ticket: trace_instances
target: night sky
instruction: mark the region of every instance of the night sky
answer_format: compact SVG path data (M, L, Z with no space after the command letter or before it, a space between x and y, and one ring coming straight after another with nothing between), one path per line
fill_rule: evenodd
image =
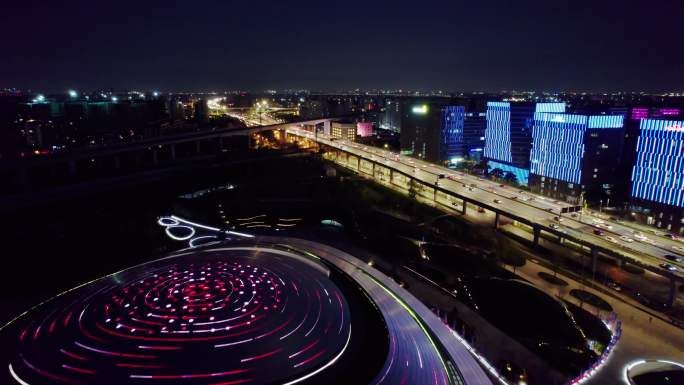
M234 1L168 0L66 1L39 0L4 2L0 16L2 28L0 66L0 87L14 87L48 91L103 88L184 91L237 89L298 88L318 89L387 88L486 91L509 90L651 91L684 90L684 1L680 0L514 0L327 1L267 0Z

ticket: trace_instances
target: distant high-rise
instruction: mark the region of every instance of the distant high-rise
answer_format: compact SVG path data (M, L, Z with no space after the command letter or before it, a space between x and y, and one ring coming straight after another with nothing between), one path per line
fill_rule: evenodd
M179 99L171 97L168 100L167 108L169 116L169 118L173 121L185 120L185 108L183 104Z
M479 160L482 156L485 144L486 116L486 112L474 112L468 111L465 115L463 131L463 136L464 154L472 159Z
M401 128L402 114L402 105L401 101L397 99L393 100L388 98L385 103L384 110L380 118L380 128L396 132L400 132Z
M209 110L208 105L206 99L198 99L194 104L194 114L193 116L195 121L201 124L205 124L209 122Z
M449 105L449 99L439 101L431 100L424 101L416 100L411 104L406 104L406 111L402 117L402 124L400 136L401 149L402 153L407 154L436 163L447 163L453 158L463 156L463 129L465 114L464 106Z

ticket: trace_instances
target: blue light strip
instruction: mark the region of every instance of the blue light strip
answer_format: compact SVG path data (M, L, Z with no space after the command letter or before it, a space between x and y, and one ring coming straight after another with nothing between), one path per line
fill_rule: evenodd
M591 129L596 128L600 129L615 128L622 128L624 124L624 115L600 115L598 116L589 116L588 123L588 128Z
M647 119L641 119L640 134L637 144L637 158L632 173L632 197L679 207L684 207L684 121L674 121Z
M563 102L559 102L557 103L537 103L535 108L535 112L558 113L563 113L565 112L566 104Z

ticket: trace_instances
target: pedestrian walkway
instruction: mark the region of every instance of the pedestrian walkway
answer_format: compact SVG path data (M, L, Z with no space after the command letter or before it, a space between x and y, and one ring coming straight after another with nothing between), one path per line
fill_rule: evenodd
M549 294L554 295L579 306L581 302L569 294L571 289L582 289L598 296L610 303L618 317L622 322L622 336L616 347L603 368L599 371L586 383L594 385L603 385L624 384L623 375L625 366L634 361L641 359L664 359L679 362L684 362L684 331L658 318L654 317L640 309L619 299L606 295L599 291L585 286L569 277L558 273L559 277L568 282L568 286L560 287L552 284L539 277L538 273L542 271L553 275L553 271L538 264L529 261L525 266L516 268L515 273ZM606 311L600 312L592 306L584 303L583 307L594 314L598 314L606 319L610 316ZM506 268L512 271L511 267Z

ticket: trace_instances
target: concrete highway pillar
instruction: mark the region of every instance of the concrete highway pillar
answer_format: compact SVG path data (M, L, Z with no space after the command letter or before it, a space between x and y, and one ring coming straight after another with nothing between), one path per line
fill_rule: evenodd
M595 276L597 261L598 252L596 248L594 247L591 248L592 266L592 280L595 280Z
M498 229L499 223L499 218L500 214L497 212L496 214L495 212L494 227L496 229Z
M373 162L371 162L371 170L372 170L371 174L375 180L375 163Z
M199 140L195 142L195 146L196 154L200 154L201 152L201 140L200 142Z
M176 146L175 144L171 144L170 147L171 156L171 160L176 160Z
M283 129L279 129L278 132L279 132L279 136L280 144L283 145L287 143L286 136L286 131Z
M225 145L224 141L224 137L219 137L219 149L220 151L224 149L224 145Z
M152 163L155 165L159 164L158 163L158 153L157 149L153 149L152 152Z
M677 294L677 284L674 278L675 277L670 277L670 289L668 301L670 307L673 307L675 303Z
M389 178L390 184L394 182L393 181L394 174L392 169L390 169L389 174Z
M541 229L537 226L533 226L533 245L535 245L535 246L539 244L539 241Z
M462 215L466 215L467 209L467 203L464 199L462 205Z

